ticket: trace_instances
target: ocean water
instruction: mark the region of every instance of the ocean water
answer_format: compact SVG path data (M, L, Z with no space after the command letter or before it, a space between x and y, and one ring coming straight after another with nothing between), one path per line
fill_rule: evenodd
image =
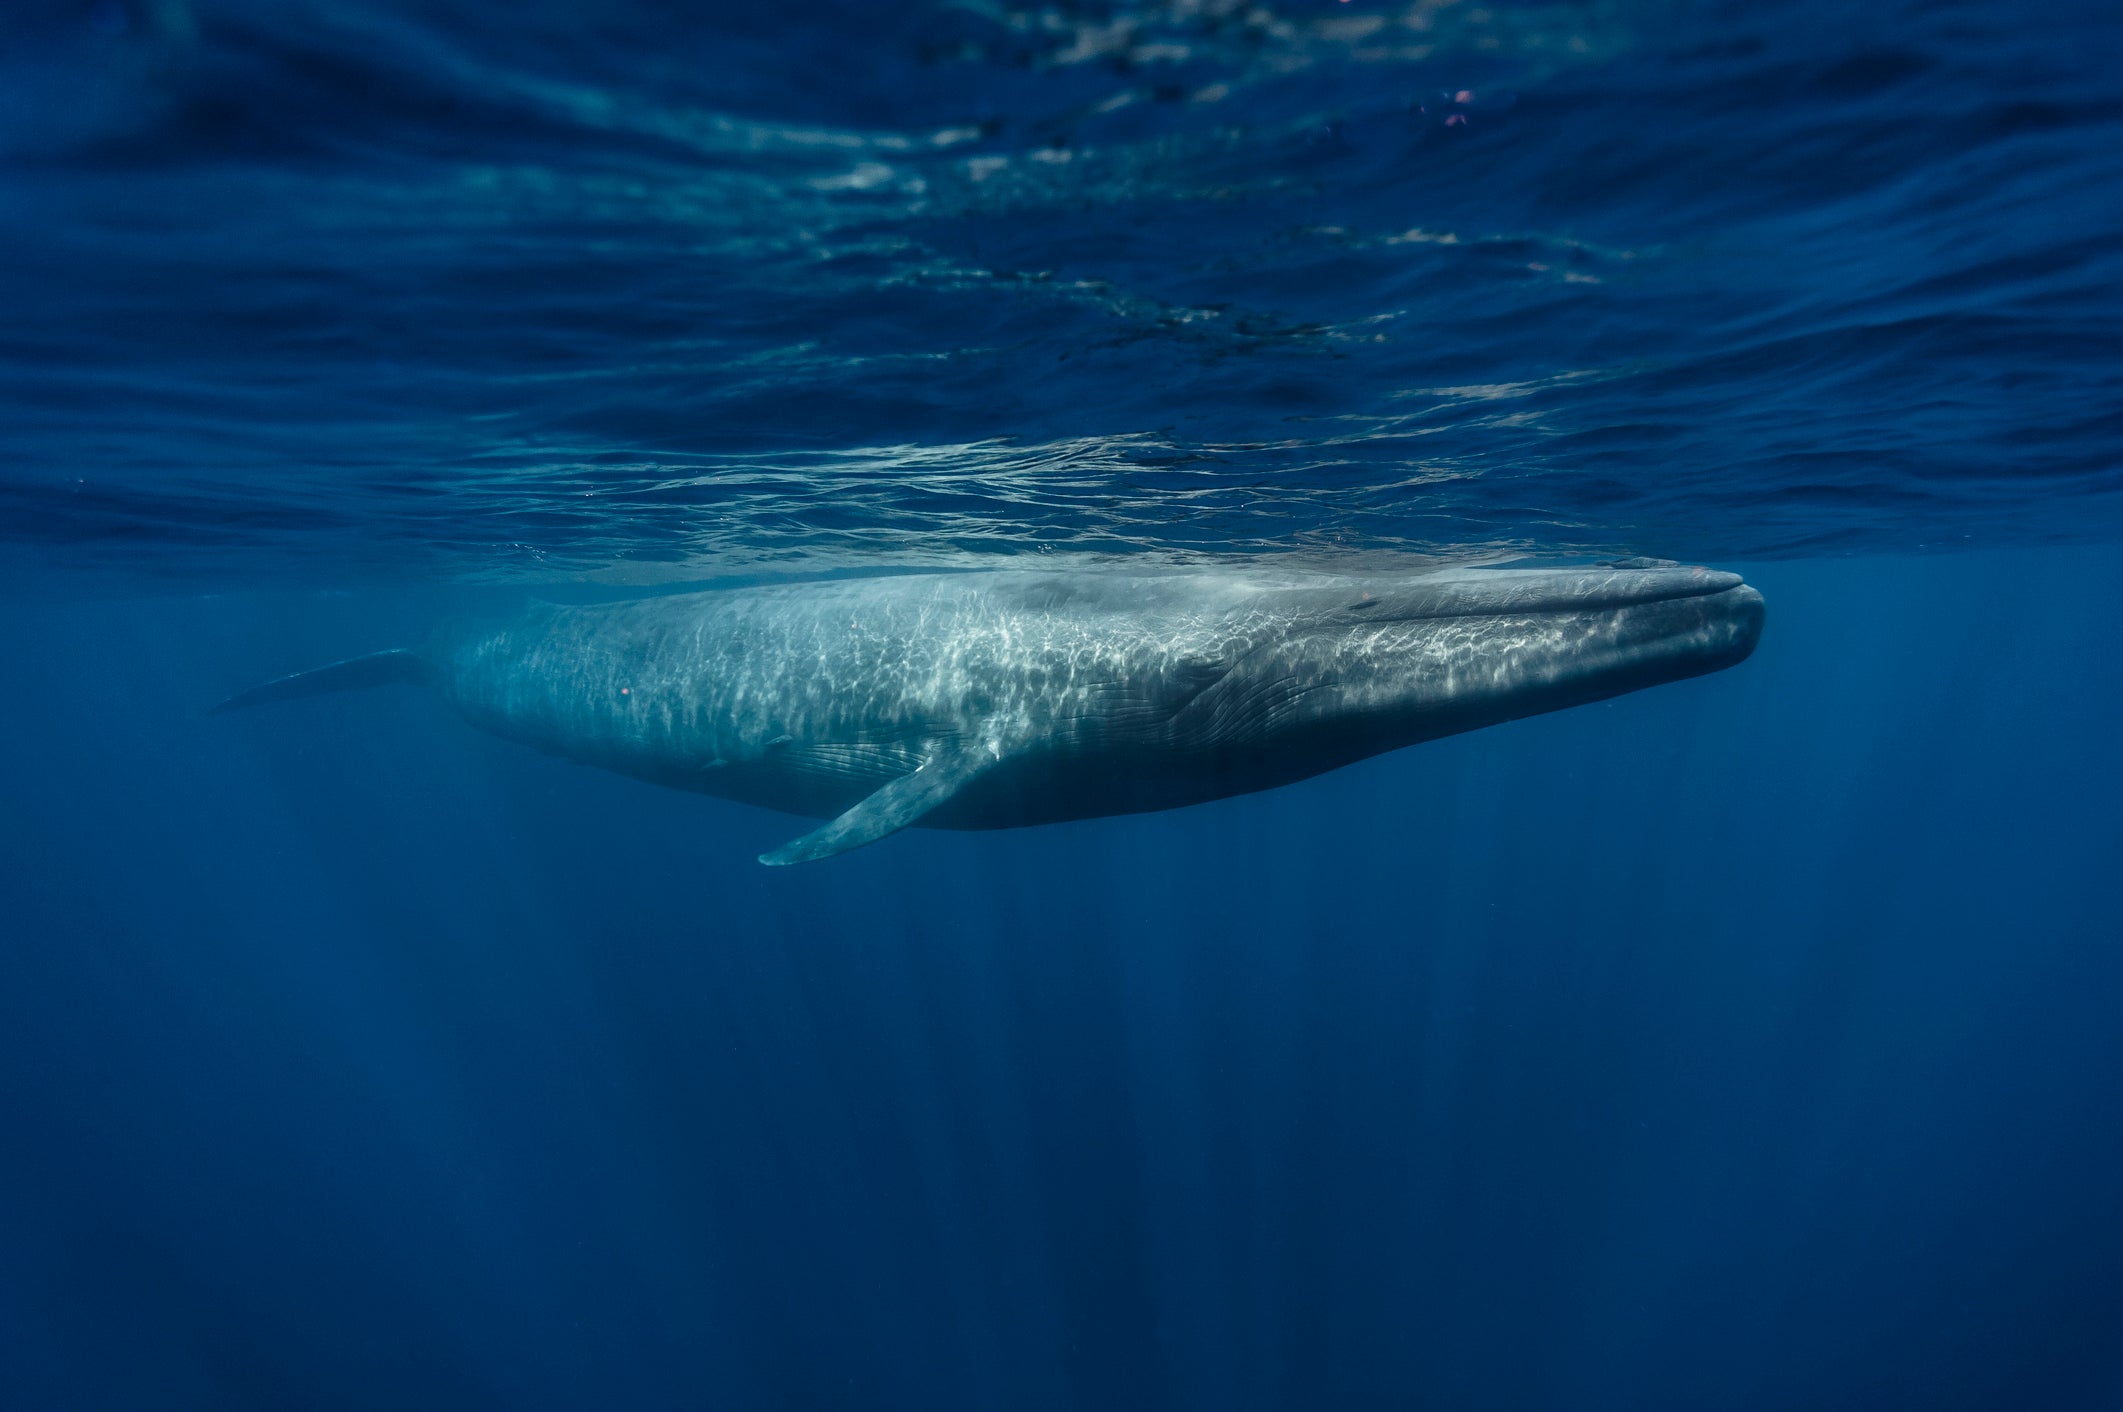
M13 0L0 17L0 1406L31 1408L2123 1408L2123 252L2123 10L2112 5L1216 0L687 6L578 0ZM278 673L404 642L462 607L915 568L1201 563L1575 562L1641 553L1741 570L1770 602L1762 647L1734 670L1402 751L1282 790L1175 812L988 834L915 831L813 867L755 865L802 821L585 770L473 732L423 692L379 690L209 719L210 702Z

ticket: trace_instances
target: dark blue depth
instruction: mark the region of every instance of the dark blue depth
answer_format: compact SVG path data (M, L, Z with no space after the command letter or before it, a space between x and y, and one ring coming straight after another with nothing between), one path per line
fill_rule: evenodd
M2092 606L2123 592L2113 552L1750 566L1775 615L1757 658L1730 673L1407 751L1288 790L1171 814L990 835L914 833L815 868L770 872L750 862L790 821L553 762L473 733L414 691L325 699L254 716L201 720L198 705L304 648L352 649L405 626L345 600L89 605L10 622L0 652L37 673L7 704L8 763L0 963L0 1321L22 1406L1296 1407L1440 1402L1469 1407L2111 1407L2123 1384L2118 1109L2123 1093L2114 866L2123 823L2117 639Z

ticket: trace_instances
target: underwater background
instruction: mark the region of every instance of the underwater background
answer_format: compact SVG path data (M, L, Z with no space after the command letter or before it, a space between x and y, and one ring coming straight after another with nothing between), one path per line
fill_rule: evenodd
M640 0L14 0L0 18L0 1404L12 1407L2123 1408L2123 76L2123 6L1305 0L688 6ZM756 866L800 821L588 771L475 733L423 693L383 690L207 719L209 703L278 673L410 641L455 608L890 569L1207 562L1576 561L1642 553L1743 571L1770 603L1761 649L1735 670L1402 751L1290 788L1172 813L988 834L913 831L813 868Z

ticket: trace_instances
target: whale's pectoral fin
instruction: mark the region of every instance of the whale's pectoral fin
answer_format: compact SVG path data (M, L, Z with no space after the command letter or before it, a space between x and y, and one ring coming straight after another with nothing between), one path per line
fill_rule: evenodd
M760 863L776 866L819 860L869 844L918 821L999 762L1002 750L984 740L968 739L937 746L918 769L890 781L829 823L759 857Z

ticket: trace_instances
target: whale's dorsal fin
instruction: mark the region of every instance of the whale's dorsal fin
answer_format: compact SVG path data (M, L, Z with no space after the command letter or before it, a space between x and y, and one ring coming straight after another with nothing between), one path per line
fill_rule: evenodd
M818 860L869 844L916 822L998 763L1004 753L998 744L976 737L937 744L918 769L893 779L829 823L758 857L762 865L779 866Z

